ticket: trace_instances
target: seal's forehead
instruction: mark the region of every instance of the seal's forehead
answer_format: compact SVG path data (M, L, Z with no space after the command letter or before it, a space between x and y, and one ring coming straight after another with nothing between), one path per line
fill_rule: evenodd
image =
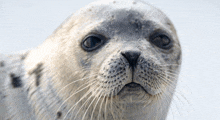
M150 18L151 20L160 22L161 23L165 23L170 22L170 21L163 12L162 12L156 8L150 5L149 4L139 0L104 0L100 1L94 2L81 9L77 12L75 13L75 17L76 15L78 19L96 19L94 20L108 19L112 17L113 15L117 15L120 17L126 17L127 13L129 14L128 12L136 13L138 17L138 15L147 20L148 19Z
M150 10L152 7L152 6L143 1L139 0L99 0L101 1L97 1L92 3L87 6L87 7L94 6L107 6L105 5L109 6L113 6L116 9L135 8L143 9L148 10L146 9Z
M154 8L148 4L142 1L125 0L100 0L102 1L97 1L92 3L81 9L78 12L79 15L86 14L90 11L91 11L95 14L100 14L104 13L106 15L113 13L116 11L123 10L132 10L142 12L147 12L152 11L153 8L155 11L155 8Z
M175 33L175 29L172 23L166 16L163 12L156 8L142 1L132 0L102 0L104 1L100 1L94 2L90 4L76 12L61 25L55 32L59 32L63 33L63 31L70 31L67 33L69 33L74 36L74 34L79 34L79 30L82 33L86 33L92 30L98 26L103 26L103 23L107 23L105 25L118 25L114 28L119 28L120 25L128 26L129 24L140 26L139 23L141 23L141 25L147 26L147 24L144 25L143 23L147 23L146 21L153 23L158 27L162 27L166 29ZM108 26L104 27L106 28L106 29L110 27ZM138 24L133 24L133 23L137 23Z

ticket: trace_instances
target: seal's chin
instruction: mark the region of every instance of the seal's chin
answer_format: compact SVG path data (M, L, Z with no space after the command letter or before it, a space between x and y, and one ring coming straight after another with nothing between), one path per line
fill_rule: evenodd
M145 93L148 94L147 91L143 88L144 87L139 84L134 82L132 82L127 84L118 92L118 96L119 95L123 93L128 94L134 94L141 91L147 92Z

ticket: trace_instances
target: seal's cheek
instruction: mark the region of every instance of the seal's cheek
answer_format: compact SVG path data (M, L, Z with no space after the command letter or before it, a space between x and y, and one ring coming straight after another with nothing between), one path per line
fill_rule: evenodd
M85 59L81 58L79 60L81 66L83 66L85 68L90 68L91 66L91 60L87 59L83 58Z

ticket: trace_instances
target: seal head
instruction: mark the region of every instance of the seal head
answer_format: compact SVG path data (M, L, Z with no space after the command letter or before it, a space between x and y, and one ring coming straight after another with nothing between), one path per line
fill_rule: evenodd
M166 118L168 110L177 82L181 61L181 49L175 29L173 25L163 12L152 6L142 1L109 1L101 1L92 3L74 14L69 18L36 50L30 53L26 61L27 66L25 70L29 71L33 70L39 62L45 63L42 65L44 77L41 81L45 85L39 84L44 92L48 86L52 86L49 91L54 91L53 104L46 108L44 106L35 104L34 107L41 106L44 110L49 112L45 112L43 117L50 118L49 116L59 112L59 118L66 119L74 119L79 120L83 119L104 120L116 120L120 119L127 120L161 120ZM38 96L31 96L32 101ZM43 96L45 100L50 99L46 96ZM31 81L28 86L34 86Z

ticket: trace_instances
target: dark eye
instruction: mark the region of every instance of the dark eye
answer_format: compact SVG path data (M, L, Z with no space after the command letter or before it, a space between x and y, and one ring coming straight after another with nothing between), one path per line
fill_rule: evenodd
M156 35L152 35L150 38L150 42L157 46L158 47L163 49L167 49L166 50L171 48L172 46L172 42L168 36L164 34L154 34Z
M82 44L82 48L87 51L91 51L97 49L98 48L104 43L105 37L100 35L90 35L88 36L83 40Z

